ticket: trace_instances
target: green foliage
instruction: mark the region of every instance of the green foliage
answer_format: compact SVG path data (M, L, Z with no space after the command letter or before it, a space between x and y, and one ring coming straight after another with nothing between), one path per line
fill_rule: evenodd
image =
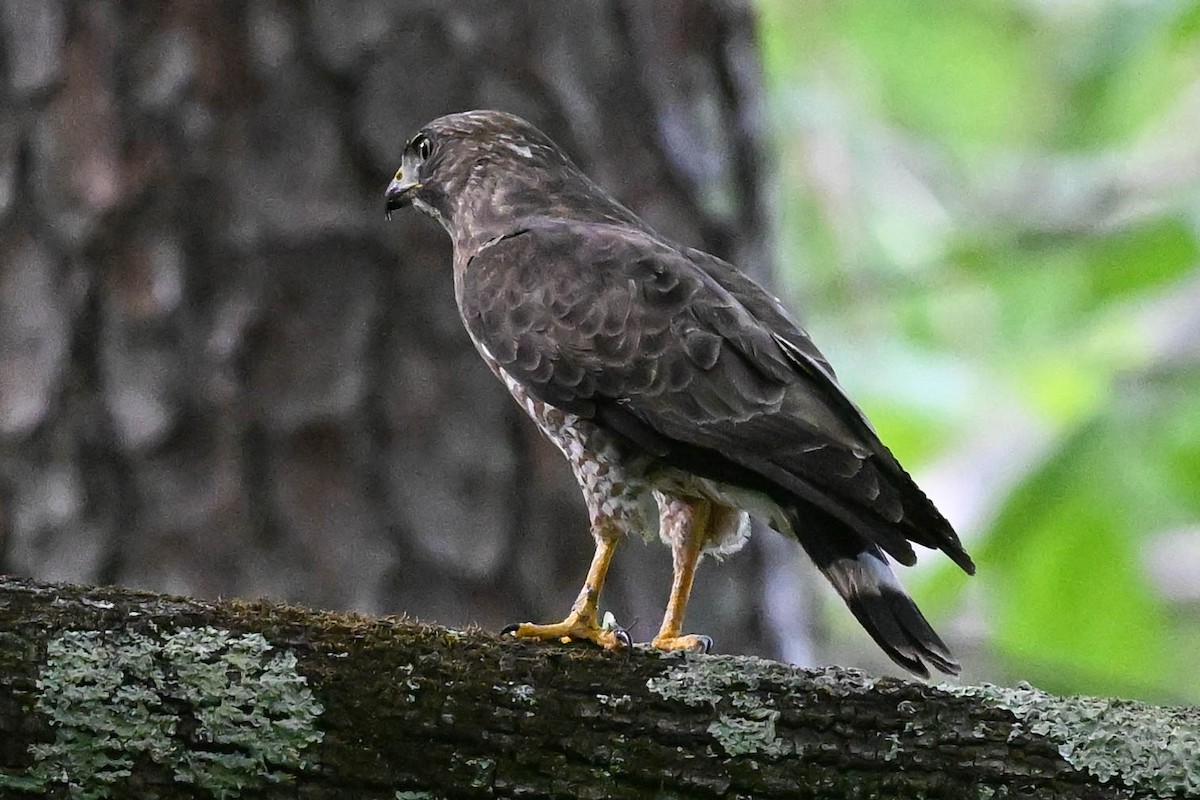
M1152 509L1146 508L1126 469L1103 468L1122 463L1127 453L1146 443L1109 431L1103 421L1088 424L1069 438L1042 467L1033 470L1010 496L978 555L981 569L1007 591L997 591L994 602L997 645L1007 653L1039 667L1048 688L1062 690L1097 681L1114 688L1143 693L1167 655L1165 617L1141 575L1137 530Z
M966 663L972 677L1020 675L1061 691L1200 700L1187 655L1200 652L1200 625L1149 579L1146 554L1161 533L1200 524L1200 220L1200 141L1194 129L1200 85L1200 2L1025 3L977 0L951 5L927 0L818 4L760 0L761 38L781 170L780 264L810 328L894 452L917 472L944 459L967 466L975 483L999 488L973 501L982 522L963 532L981 567L971 593L947 566L928 571L918 598L945 613L968 604L986 624L993 665Z
M1016 6L987 2L936 3L925 0L896 0L882 3L858 0L831 14L844 41L879 79L876 101L888 118L908 127L964 143L990 142L1014 144L1034 138L1045 123L1043 110L1049 98L1048 87L1036 80L1039 56L1033 30ZM1011 124L1014 115L1031 123L1020 127Z

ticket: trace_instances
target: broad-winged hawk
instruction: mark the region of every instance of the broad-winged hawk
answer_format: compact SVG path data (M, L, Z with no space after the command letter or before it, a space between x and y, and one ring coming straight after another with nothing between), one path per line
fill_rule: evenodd
M412 204L444 225L453 242L453 283L462 319L480 355L539 427L564 453L586 498L596 552L579 597L564 622L547 625L521 624L509 630L520 638L588 640L612 649L628 643L628 634L599 624L596 604L614 548L625 535L657 533L673 549L674 575L668 607L654 645L663 649L708 650L708 637L681 633L683 618L697 563L704 552L731 552L745 541L751 514L799 542L867 631L894 661L917 674L928 675L928 666L957 674L958 663L895 578L888 558L909 566L917 559L911 543L941 550L969 574L975 568L952 528L879 439L864 415L840 388L830 365L777 299L727 262L663 237L593 182L544 134L517 116L495 111L475 111L440 117L422 128L405 146L401 167L386 190L387 212Z

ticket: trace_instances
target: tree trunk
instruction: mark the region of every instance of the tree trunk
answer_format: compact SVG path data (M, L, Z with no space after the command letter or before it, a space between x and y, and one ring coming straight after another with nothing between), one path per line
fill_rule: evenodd
M578 589L591 554L585 512L570 472L476 356L456 317L445 234L415 214L386 225L381 198L408 136L437 114L494 106L524 115L561 143L594 177L666 234L726 257L769 279L754 21L745 0L540 2L232 1L0 0L0 436L0 569L47 580L111 583L204 596L262 596L376 613L404 611L451 624L561 619ZM791 568L781 558L762 563L762 541L727 565L721 593L698 591L691 618L728 652L778 653L775 635L765 627L764 570ZM619 556L604 602L623 620L642 619L642 636L655 629L669 586L670 556L658 547ZM778 612L790 620L804 614L800 604Z
M748 657L662 655L645 650L610 655L584 646L530 644L395 619L340 615L260 602L207 602L129 592L0 580L0 784L5 798L38 797L491 798L994 798L1183 798L1200 793L1200 713L1092 698L1057 698L1030 688L934 686L836 669L810 671Z

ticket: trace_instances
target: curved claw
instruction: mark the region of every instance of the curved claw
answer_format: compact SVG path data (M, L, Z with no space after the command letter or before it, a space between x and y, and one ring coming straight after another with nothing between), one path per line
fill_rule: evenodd
M627 649L632 647L632 639L629 633L625 628L617 627L611 631L622 649Z
M516 634L520 627L520 623L516 623L505 626L499 633L499 635L503 636L512 634Z
M701 646L700 652L707 654L711 652L713 645L713 640L710 636L704 635L696 635L696 638Z

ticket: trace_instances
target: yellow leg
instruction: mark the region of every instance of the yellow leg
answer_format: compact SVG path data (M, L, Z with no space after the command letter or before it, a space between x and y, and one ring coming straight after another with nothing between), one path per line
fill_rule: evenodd
M652 643L654 647L664 650L686 650L707 652L713 643L709 637L694 634L682 635L681 631L695 575L714 509L708 500L685 501L672 500L671 512L664 513L662 524L672 526L673 581L670 596L662 624Z
M622 629L605 629L600 626L597 608L598 598L617 543L616 538L598 537L598 544L584 584L567 617L560 623L541 625L524 623L506 628L504 632L522 638L563 641L586 640L611 650L622 649L630 644L628 634Z

